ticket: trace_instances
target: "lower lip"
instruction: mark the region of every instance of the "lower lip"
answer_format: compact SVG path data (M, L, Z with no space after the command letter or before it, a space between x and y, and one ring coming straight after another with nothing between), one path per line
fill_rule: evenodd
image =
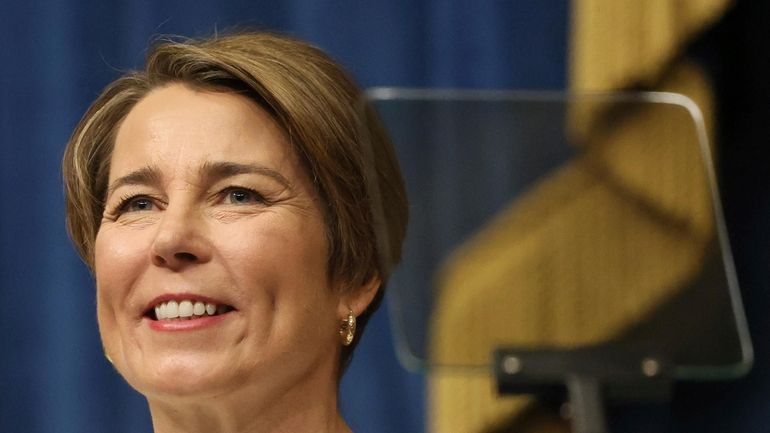
M205 316L193 319L179 320L154 320L147 318L143 319L149 322L149 327L156 331L168 332L191 331L198 330L214 326L227 318L231 313L225 313L214 316Z

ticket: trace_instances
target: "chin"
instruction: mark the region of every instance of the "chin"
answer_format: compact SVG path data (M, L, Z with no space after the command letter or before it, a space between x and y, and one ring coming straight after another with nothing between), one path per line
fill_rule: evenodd
M131 386L146 396L169 397L202 397L215 396L227 390L229 385L239 381L233 369L214 362L206 356L195 354L189 355L164 356L155 360L146 360L136 368L121 372Z

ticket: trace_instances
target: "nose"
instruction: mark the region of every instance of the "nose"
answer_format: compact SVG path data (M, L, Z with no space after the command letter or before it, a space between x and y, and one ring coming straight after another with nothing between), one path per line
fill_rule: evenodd
M174 271L180 271L187 267L207 262L211 257L211 247L206 232L206 227L200 216L194 209L188 209L180 207L173 208L169 206L163 213L150 249L151 261L155 266L164 267Z

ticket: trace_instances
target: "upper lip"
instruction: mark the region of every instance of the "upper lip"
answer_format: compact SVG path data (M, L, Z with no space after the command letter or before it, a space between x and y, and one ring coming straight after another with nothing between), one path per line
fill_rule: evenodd
M230 307L234 310L236 309L233 305L221 300L197 294L181 292L183 293L167 293L157 296L148 303L142 312L142 315L147 315L157 306L163 302L174 301L180 302L186 300L193 301L193 302L197 301L219 305L224 305Z

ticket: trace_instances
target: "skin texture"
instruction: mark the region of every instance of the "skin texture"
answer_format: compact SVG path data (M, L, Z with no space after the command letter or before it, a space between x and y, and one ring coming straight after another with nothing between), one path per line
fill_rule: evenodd
M340 346L339 325L350 309L358 316L371 300L380 282L375 280L345 296L327 277L328 248L320 200L284 133L267 114L252 101L234 94L194 90L179 83L154 90L132 109L118 130L112 158L105 212L95 243L98 319L103 343L117 370L148 399L156 433L185 432L349 432L337 409L337 368ZM186 331L174 332L153 330L145 314L157 296L166 294L202 295L235 308L214 325Z

